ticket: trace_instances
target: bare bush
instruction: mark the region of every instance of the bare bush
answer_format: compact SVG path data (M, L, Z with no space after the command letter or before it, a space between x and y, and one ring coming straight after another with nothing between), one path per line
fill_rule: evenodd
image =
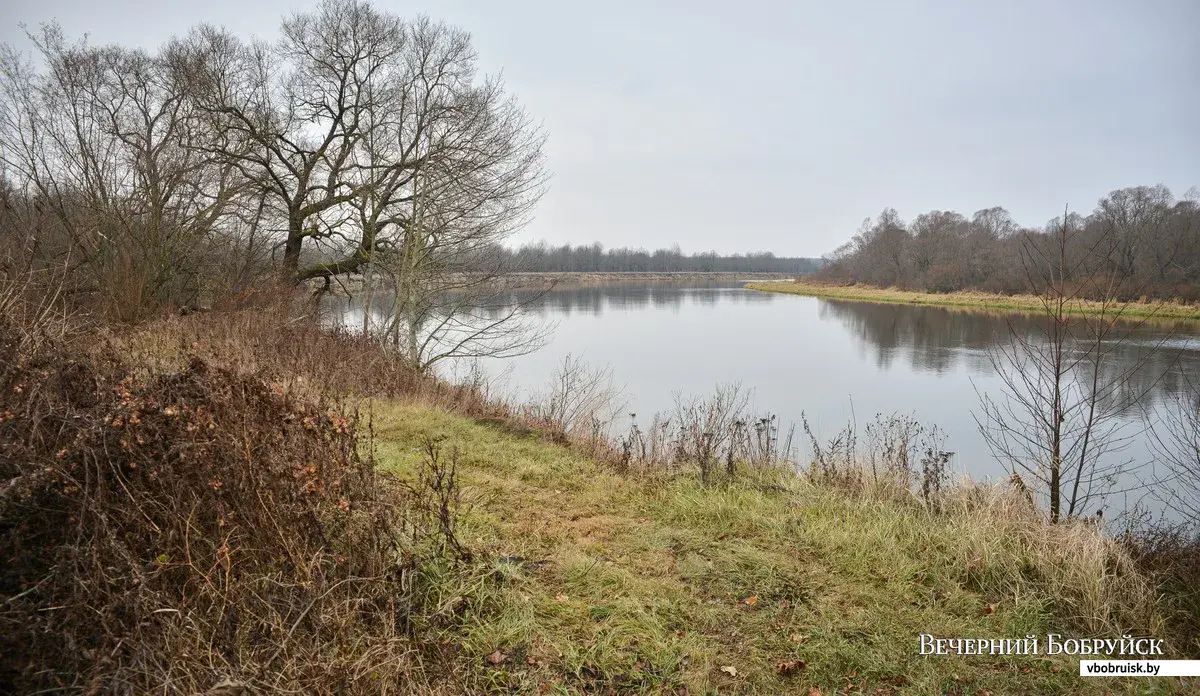
M806 418L802 420L813 454L807 472L811 479L820 483L859 490L869 484L916 494L924 504L933 509L940 509L943 491L949 482L949 463L954 453L943 450L945 434L935 426L927 427L908 414L876 415L872 422L865 426L865 441L860 443L855 423L848 424L823 444L813 432Z
M702 480L706 485L713 482L715 468L724 451L731 460L740 435L745 426L744 414L749 400L749 394L736 385L719 385L713 395L705 399L696 397L688 398L677 396L673 419L676 425L675 448L675 457L677 461L694 463L698 466Z
M877 414L873 422L866 425L865 430L867 441L867 458L870 464L873 477L877 480L882 476L888 477L907 488L911 482L915 442L922 433L924 428L911 416L906 414L897 414L884 418L881 414Z
M803 430L812 450L812 456L808 470L809 476L822 483L854 487L861 485L862 480L857 443L857 431L853 424L848 424L824 443L814 434L806 415L802 413Z
M721 385L708 397L677 395L675 406L670 415L656 414L645 431L638 426L636 414L630 414L630 429L616 441L614 456L620 470L670 474L686 471L694 466L704 484L710 485L718 481L717 473L724 471L724 481L733 481L740 467L764 470L791 464L791 430L780 443L778 418L770 414L755 417L749 407L751 394L737 385Z
M618 440L619 458L619 468L624 474L636 469L644 471L655 469L669 469L672 450L670 436L672 419L656 413L653 417L645 432L637 425L637 413L630 413L630 429Z
M792 448L795 426L790 424L781 442L780 422L776 414L769 414L734 420L734 430L729 448L726 453L726 472L728 477L733 478L735 465L739 462L743 462L753 467L762 469L784 464L791 461L793 454Z
M79 317L73 315L68 306L64 294L66 268L48 268L37 270L15 270L0 266L0 316L8 327L16 344L13 350L19 354L36 354L46 349L48 345L62 342L70 332L79 330L83 324Z
M472 552L462 544L457 533L458 523L463 511L458 472L459 454L457 449L452 449L448 457L444 455L438 442L430 439L424 443L423 456L418 467L416 482L407 486L414 501L417 514L412 526L414 541L437 540L439 554L450 554L456 562L469 562L472 558Z
M613 385L611 368L590 368L581 358L567 354L552 376L546 388L533 394L529 402L520 409L520 415L535 424L542 424L579 442L590 446L593 450L609 442L613 422L623 406L619 401L620 391Z
M1133 379L1148 363L1150 356L1169 340L1165 334L1133 364L1115 369L1109 356L1147 319L1130 320L1121 299L1132 285L1123 269L1126 240L1108 228L1089 236L1078 217L1064 213L1043 236L1020 235L1020 260L1029 291L1040 293L1039 325L1029 332L1009 321L1006 341L997 343L988 357L1004 388L998 398L980 392L981 413L975 416L978 426L994 455L1014 472L1029 478L1047 499L1052 521L1079 516L1110 492L1128 463L1115 457L1134 434L1120 418L1123 411L1141 401L1150 387L1140 388ZM1084 298L1092 298L1099 308L1092 314L1074 317L1071 308ZM1153 374L1151 385L1161 377Z

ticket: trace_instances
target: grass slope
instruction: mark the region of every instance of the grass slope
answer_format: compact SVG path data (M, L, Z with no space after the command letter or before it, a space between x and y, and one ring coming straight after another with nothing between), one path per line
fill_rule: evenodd
M404 479L414 477L426 438L438 440L444 454L457 449L466 511L459 538L488 557L474 581L445 590L447 605L457 605L465 592L474 596L445 643L461 646L452 660L457 687L467 692L803 693L1060 694L1120 692L1171 693L1180 686L1161 680L1080 679L1075 659L1045 656L919 656L919 635L1014 638L1032 634L1094 635L1063 630L1084 607L1051 591L1031 555L1039 540L973 526L973 515L932 515L919 508L872 500L791 477L706 489L692 479L654 480L617 477L569 448L427 407L376 402L373 419L380 465ZM1013 585L1008 576L1033 578Z
M1010 296L977 292L958 292L939 294L858 285L850 286L827 285L818 283L785 281L781 282L749 282L744 286L750 290L882 303L925 305L970 309L974 308L1024 313L1043 312L1042 298L1031 295ZM1200 321L1200 306L1168 302L1164 303L1129 303L1116 306L1122 315L1131 318L1179 319ZM1103 309L1099 302L1075 301L1068 308L1069 314L1098 315ZM1114 306L1109 306L1105 311L1110 314L1114 313Z

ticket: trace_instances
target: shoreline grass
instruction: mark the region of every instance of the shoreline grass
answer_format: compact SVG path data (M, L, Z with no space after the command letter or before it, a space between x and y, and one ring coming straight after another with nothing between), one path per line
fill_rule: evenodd
M458 533L485 560L479 576L492 578L467 603L451 641L462 646L459 687L484 691L572 693L611 689L633 693L1139 693L1146 685L1129 680L1080 678L1077 656L920 656L919 634L953 637L1093 636L1126 629L1157 634L1152 608L1102 617L1105 611L1134 608L1133 596L1152 597L1124 567L1116 545L1090 524L1050 525L1034 510L1022 507L1001 487L964 485L939 514L877 490L851 490L786 474L705 487L693 476L653 479L623 477L571 447L423 405L381 400L372 406L380 468L405 480L415 476L426 440L459 453L459 475L467 508ZM1176 693L1177 683L1156 680L1153 693Z
M860 285L842 286L800 281L752 282L744 286L750 290L865 302L943 307L971 311L1001 311L1013 313L1042 313L1042 299L1033 295L1018 295L1010 296L970 291L939 294ZM1200 305L1187 305L1170 301L1157 303L1128 302L1115 305L1124 317L1143 319L1200 321ZM1114 305L1104 309L1100 303L1080 300L1071 303L1068 307L1069 314L1085 316L1114 311Z

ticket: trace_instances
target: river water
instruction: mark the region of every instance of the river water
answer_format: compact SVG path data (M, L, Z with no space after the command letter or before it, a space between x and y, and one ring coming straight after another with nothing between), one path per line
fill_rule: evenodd
M928 307L877 304L748 291L739 282L704 285L623 285L555 290L538 297L518 290L507 295L511 302L525 302L534 321L554 327L547 343L534 353L506 359L481 361L484 372L500 379L502 388L518 400L546 384L568 353L592 366L609 368L626 404L624 410L644 426L652 413L670 411L677 396L706 395L722 384L736 383L751 391L755 412L776 414L783 424L799 423L803 413L818 438L830 438L849 423L866 424L878 414L908 414L927 426L936 425L945 435L944 449L953 452L952 467L978 480L1008 476L1007 467L994 456L976 422L981 415L981 394L1001 401L1006 392L992 360L1012 332L1035 337L1039 326L1035 318ZM1125 446L1107 455L1107 461L1128 464L1113 493L1090 507L1104 507L1110 517L1144 499L1138 483L1158 476L1156 468L1133 470L1135 465L1151 463L1155 455L1143 430L1146 412L1167 407L1200 371L1200 334L1195 326L1140 327L1124 340L1107 345L1105 381L1131 371L1134 375L1115 396L1120 401L1141 397L1138 406L1125 406L1113 422ZM351 326L362 322L352 304L344 316ZM807 455L807 443L799 434L795 442L801 459ZM615 428L628 428L630 415L622 415Z

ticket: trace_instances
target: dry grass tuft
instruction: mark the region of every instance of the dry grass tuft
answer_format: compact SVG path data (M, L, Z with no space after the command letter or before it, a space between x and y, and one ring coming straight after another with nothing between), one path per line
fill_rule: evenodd
M1119 541L1144 575L1159 589L1160 609L1165 614L1165 622L1178 652L1192 659L1200 658L1200 538L1194 528L1167 527L1150 529L1124 535Z
M1034 590L1050 600L1058 617L1067 624L1096 635L1165 635L1154 588L1140 571L1127 551L1090 520L1051 524L1045 512L1032 506L1020 491L1004 484L976 485L965 481L943 491L941 517L951 528L949 554L959 560L964 584L994 594L1013 596Z

